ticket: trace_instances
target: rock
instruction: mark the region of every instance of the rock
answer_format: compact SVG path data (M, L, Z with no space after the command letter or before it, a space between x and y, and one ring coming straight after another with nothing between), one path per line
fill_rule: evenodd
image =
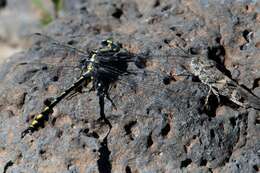
M5 0L1 0L0 3L0 8L4 8L7 4L7 1Z
M71 173L84 172L93 173L100 172L104 173L159 172L259 172L259 110L240 108L221 97L221 104L216 104L214 97L210 98L209 110L203 108L203 104L209 88L194 78L188 77L184 78L178 77L165 83L165 78L188 69L189 58L185 58L175 55L182 53L174 48L177 44L195 54L208 52L209 56L220 64L230 76L242 84L258 93L260 75L257 50L254 45L258 42L256 34L258 25L255 18L259 4L252 1L225 1L224 7L221 1L190 1L180 2L163 0L159 1L108 1L100 0L83 2L79 0L74 1L64 0L65 5L68 15L56 20L48 26L43 33L56 39L63 43L67 43L87 52L99 46L101 41L111 36L131 52L148 59L144 68L137 68L134 63L129 63L129 69L137 71L137 75L123 77L112 86L109 94L116 105L117 109L107 100L105 104L105 114L112 126L111 131L106 139L105 137L109 129L108 125L97 121L99 117L99 103L95 92L83 92L58 104L45 127L21 139L21 132L28 127L29 123L34 115L41 112L44 106L44 101L57 95L72 84L80 76L80 70L74 68L82 57L55 46L47 38L33 36L33 45L29 50L13 56L0 66L0 172L62 172Z

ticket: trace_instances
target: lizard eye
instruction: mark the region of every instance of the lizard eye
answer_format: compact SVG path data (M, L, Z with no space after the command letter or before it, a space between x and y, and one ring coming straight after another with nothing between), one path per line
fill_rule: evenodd
M199 66L197 65L195 65L194 68L195 70L199 70Z

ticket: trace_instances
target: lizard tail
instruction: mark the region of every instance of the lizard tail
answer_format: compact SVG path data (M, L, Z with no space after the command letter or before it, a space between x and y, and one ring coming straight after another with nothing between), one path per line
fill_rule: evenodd
M252 95L251 94L248 98L249 103L251 107L255 109L260 110L260 98L256 96Z
M256 109L256 110L260 110L260 97L257 96L248 90L240 86L239 89L241 96L245 98L246 99L245 103L247 106L245 107L250 107Z

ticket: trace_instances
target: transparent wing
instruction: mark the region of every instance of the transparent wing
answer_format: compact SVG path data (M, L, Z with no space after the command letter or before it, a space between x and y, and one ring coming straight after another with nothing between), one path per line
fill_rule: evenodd
M135 88L136 84L131 83L126 76L128 75L137 76L135 75L144 76L156 76L162 80L168 75L169 77L170 71L160 71L160 68L148 70L146 69L130 68L127 72L113 67L112 65L108 65L119 61L128 63L132 62L139 65L139 67L145 67L147 62L148 63L151 61L157 63L161 63L163 58L170 67L173 64L168 63L168 59L176 56L185 57L189 57L188 52L181 48L177 49L173 49L169 52L172 54L167 55L153 54L153 52L148 53L144 53L134 54L123 50L117 53L111 52L107 52L97 53L98 58L101 63L96 63L89 61L89 52L83 50L61 42L46 35L39 33L33 35L40 38L42 42L43 41L52 46L48 46L53 56L47 59L45 58L40 59L39 62L28 62L28 64L39 64L48 66L53 68L57 67L72 68L77 70L81 70L80 64L80 60L84 60L84 62L88 63L92 63L95 67L100 68L105 71L109 73L114 74L119 79L118 82L130 87L131 88ZM142 88L151 87L152 82L150 83L148 83L137 86ZM58 54L59 52L64 53L63 57L56 58L55 54ZM67 58L67 56L72 56L72 58ZM21 63L20 65L26 64L26 62L23 64Z

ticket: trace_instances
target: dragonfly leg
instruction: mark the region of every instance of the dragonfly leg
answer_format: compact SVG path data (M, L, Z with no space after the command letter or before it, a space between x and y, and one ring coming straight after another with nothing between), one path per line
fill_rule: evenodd
M68 100L72 99L74 97L79 93L84 93L83 88L84 87L80 86L74 90L73 93L69 94L66 98Z
M69 95L66 99L69 100L76 96L78 93L79 92L75 91Z
M67 100L69 100L76 96L78 93L82 93L80 94L93 91L94 90L91 90L93 88L93 86L90 90L83 90L85 89L86 86L87 88L88 82L85 83L87 84L83 83L84 84L80 85L76 88L75 88L74 92L67 96Z

